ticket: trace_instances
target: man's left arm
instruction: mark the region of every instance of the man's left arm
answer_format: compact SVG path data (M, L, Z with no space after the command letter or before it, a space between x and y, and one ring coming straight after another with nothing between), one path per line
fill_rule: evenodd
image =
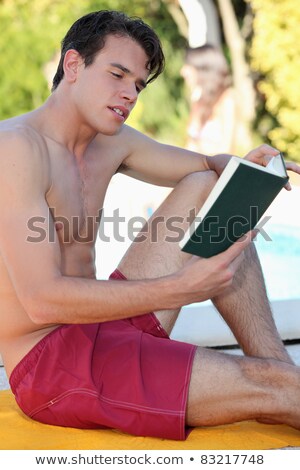
M123 161L119 171L127 175L146 182L160 186L173 187L183 178L189 174L194 172L211 170L220 175L232 156L228 154L219 154L212 156L208 156L170 145L160 143L127 126L123 136L127 143L128 151L127 156ZM272 157L278 154L278 150L266 144L262 144L248 153L245 158L261 165L266 166ZM300 168L296 163L286 162L287 169L300 174Z
M123 161L119 171L127 175L152 184L160 186L173 187L185 176L193 172L210 170L208 162L209 157L171 145L160 143L129 127L127 127L125 136L126 142L129 142L128 149L128 155Z

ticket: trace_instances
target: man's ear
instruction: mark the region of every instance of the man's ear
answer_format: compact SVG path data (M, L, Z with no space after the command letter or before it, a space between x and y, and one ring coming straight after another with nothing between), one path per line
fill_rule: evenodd
M80 65L82 65L83 61L83 60L80 54L76 50L72 49L71 49L66 52L64 59L64 76L66 80L70 83L74 83L76 81Z

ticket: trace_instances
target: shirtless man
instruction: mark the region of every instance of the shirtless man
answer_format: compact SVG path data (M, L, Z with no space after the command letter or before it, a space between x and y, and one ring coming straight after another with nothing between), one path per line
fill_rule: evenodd
M151 243L151 221L144 231L147 241L132 244L111 280L97 280L95 274L95 242L98 217L110 179L118 169L131 176L154 184L174 187L173 191L152 218L176 216L186 217L192 208L199 209L230 157L222 154L211 158L156 142L124 124L146 82L162 71L163 57L156 34L143 23L112 12L96 12L79 19L67 34L62 47L62 58L55 78L53 92L44 105L32 112L1 123L0 144L1 152L0 283L0 349L13 392L20 407L29 416L44 423L85 428L114 427L133 434L178 439L185 439L188 426L216 425L248 419L285 423L300 429L300 371L291 361L276 330L265 292L263 279L250 234L223 253L210 259L191 257L181 252L177 243L166 243L167 225L159 224L159 243ZM212 300L234 333L245 353L245 357L235 357L168 339L181 306L208 299ZM245 157L264 165L278 151L268 146L261 146ZM288 162L287 168L300 174L300 167Z

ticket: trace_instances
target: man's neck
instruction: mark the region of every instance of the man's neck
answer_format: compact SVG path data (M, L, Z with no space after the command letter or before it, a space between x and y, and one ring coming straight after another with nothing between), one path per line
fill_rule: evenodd
M50 95L46 102L39 108L38 108L34 114L39 123L40 131L46 136L68 149L78 160L82 159L88 146L97 134L96 132L80 121L76 113L76 110L72 108L69 101L62 96L61 92L58 96L58 90L51 95Z

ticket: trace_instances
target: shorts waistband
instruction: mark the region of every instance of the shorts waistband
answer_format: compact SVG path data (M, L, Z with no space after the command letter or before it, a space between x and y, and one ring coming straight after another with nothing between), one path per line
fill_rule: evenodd
M14 395L19 384L24 378L27 373L31 370L33 364L35 364L41 352L45 346L51 336L58 332L58 331L65 326L63 324L52 331L38 342L21 360L15 367L12 372L9 379L9 383L12 391Z

